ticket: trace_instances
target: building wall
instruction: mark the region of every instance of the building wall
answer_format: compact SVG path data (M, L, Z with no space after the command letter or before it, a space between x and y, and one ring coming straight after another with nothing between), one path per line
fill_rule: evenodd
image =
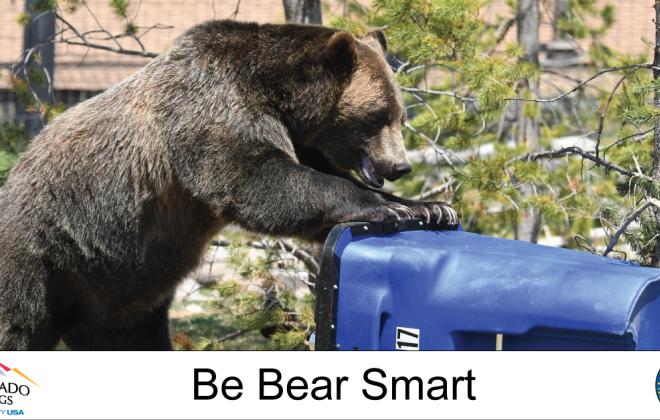
M74 90L97 91L105 89L133 73L150 59L123 55L77 46L56 44L55 90ZM136 23L141 27L163 24L168 29L153 29L141 39L148 51L162 52L177 35L195 24L210 19L232 18L238 0L134 0L132 14L137 16ZM604 0L616 6L616 24L603 40L614 49L635 54L645 54L650 57L651 51L640 39L654 40L652 0ZM16 17L24 8L24 0L1 0L0 5L0 69L0 89L8 87L8 72L5 68L19 58L22 46L22 30L16 22ZM124 23L116 18L109 7L107 0L86 0L93 15L84 6L73 12L65 12L64 16L82 31L96 29L96 19L113 33L121 32ZM237 20L279 23L284 21L283 9L281 0L242 0L236 16ZM541 0L542 23L541 30L541 41L548 42L552 37L551 29L553 1ZM498 16L511 16L511 10L500 0L482 10L483 17L492 22ZM324 0L324 19L343 11L343 2L339 0ZM121 42L125 49L140 49L139 43L125 38ZM515 41L515 26L508 33L507 43ZM114 47L112 42L95 39L94 42ZM589 41L584 41L581 46L588 48ZM365 4L369 0L360 0Z
M601 38L604 43L617 51L632 54L644 54L650 57L652 52L641 40L645 39L654 42L655 36L653 19L654 17L653 0L598 0L599 5L610 4L615 7L615 21L613 27ZM542 43L547 43L552 40L552 29L554 1L550 0L540 0L540 10L541 18L540 39ZM512 16L512 11L503 1L497 0L482 10L482 15L486 21L495 21L498 16ZM509 32L505 42L515 42L516 30L515 25ZM587 49L590 44L589 39L581 42L582 47Z
M133 0L131 14L137 16L136 23L143 29L159 24L165 29L154 29L141 38L146 50L158 53L164 51L175 37L195 24L211 19L233 18L238 0ZM148 62L148 58L130 56L58 43L56 47L56 57L54 81L54 89L85 90L102 90L116 83L134 72ZM19 59L22 46L22 30L16 22L16 17L24 8L24 0L1 0L0 5L0 67L5 67ZM121 33L125 23L115 17L106 0L87 0L90 9L79 7L76 11L64 12L64 17L75 25L80 32L92 30L97 28L96 20L102 23L105 29L113 33ZM282 0L241 0L235 19L243 21L253 21L261 23L284 23L284 14ZM329 14L339 13L342 9L339 1L324 1L325 11ZM127 49L140 50L140 45L132 39L121 39L121 45ZM98 39L102 34L95 34L93 42L112 47L116 47L115 43ZM6 88L8 72L5 70L0 81L0 88Z

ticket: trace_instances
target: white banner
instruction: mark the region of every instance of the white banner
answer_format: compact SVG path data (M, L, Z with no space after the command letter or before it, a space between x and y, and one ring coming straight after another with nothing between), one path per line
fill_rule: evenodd
M63 419L152 418L276 418L284 419L354 418L660 418L660 404L657 393L660 352L255 352L0 352L0 418L59 418Z

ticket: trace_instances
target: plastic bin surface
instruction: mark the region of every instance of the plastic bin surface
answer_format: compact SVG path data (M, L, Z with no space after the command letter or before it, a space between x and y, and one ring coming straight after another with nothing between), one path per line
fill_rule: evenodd
M349 350L440 349L494 349L500 333L502 349L660 349L660 270L582 252L478 235L460 231L421 230L374 234L362 230L374 225L337 225L326 243L323 259L317 301L317 348Z

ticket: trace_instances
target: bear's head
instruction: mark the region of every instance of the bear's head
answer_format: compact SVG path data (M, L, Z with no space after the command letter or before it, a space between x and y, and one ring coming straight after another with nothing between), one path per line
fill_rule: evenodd
M395 75L386 60L387 41L382 31L372 31L362 38L357 38L346 32L336 32L326 44L324 54L328 62L339 72L345 71L346 76L329 121L316 140L314 145L335 168L342 172L356 172L362 181L375 188L383 187L384 178L393 181L410 172L412 168L407 156L401 129L406 117L406 110Z

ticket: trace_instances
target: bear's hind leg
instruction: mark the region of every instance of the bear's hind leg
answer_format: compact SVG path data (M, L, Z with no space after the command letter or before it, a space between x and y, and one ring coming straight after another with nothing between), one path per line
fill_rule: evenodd
M68 347L73 350L172 350L172 346L169 331L169 325L168 312L171 301L169 300L152 311L147 313L129 325L123 325L118 321L109 322L104 324L87 326L83 329L77 329L65 335L64 340Z
M46 287L47 281L47 273L36 266L31 264L24 264L21 269L10 269L21 265L5 262L0 273L0 350L53 350L59 339L59 335L56 330L50 301Z

